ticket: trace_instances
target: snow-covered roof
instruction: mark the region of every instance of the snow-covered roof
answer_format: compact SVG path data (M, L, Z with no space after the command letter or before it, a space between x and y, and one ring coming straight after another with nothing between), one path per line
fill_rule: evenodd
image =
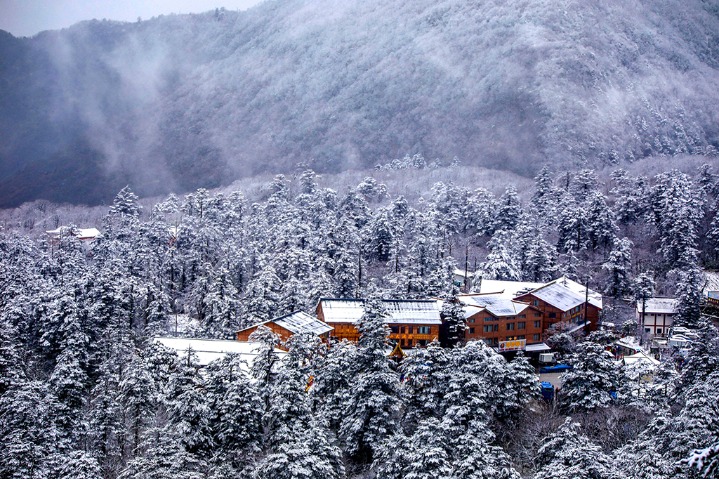
M219 359L229 354L237 354L250 365L257 355L257 349L262 346L262 343L256 342L246 342L231 340L221 340L203 339L183 338L155 337L153 341L174 350L181 357L186 357L188 350L197 356L200 365L205 366L214 360ZM283 355L287 353L277 348L275 350L278 354Z
M545 302L563 311L567 311L584 303L587 296L587 288L584 286L566 277L562 277L551 282L541 286L531 291L532 295ZM588 300L589 304L601 309L602 307L602 298L601 294L589 289Z
M519 302L506 297L502 294L472 294L470 295L461 295L457 296L462 303L470 307L475 306L488 311L493 315L498 317L507 316L514 316L521 313L529 307L528 303ZM468 317L478 312L473 310L475 308L469 308L466 312Z
M639 344L637 338L628 336L619 339L614 343L620 346L637 351L642 351L642 347Z
M671 298L648 298L646 301L645 313L656 314L672 314L676 313L676 309L678 304L678 300ZM642 311L642 302L640 299L637 303L636 308L640 314Z
M306 313L298 311L273 320L274 322L295 334L304 333L312 333L318 335L326 333L334 329L334 328L316 318Z
M548 345L542 342L543 343L531 344L527 345L525 348L525 352L535 352L550 351L551 349Z
M652 366L659 366L660 362L643 351L639 351L638 353L628 356L624 356L623 360L625 365L630 365L638 363L646 363Z
M251 326L244 329L249 329L260 325L272 322L286 329L294 334L299 334L306 333L320 335L335 329L326 323L306 313L299 311L295 312Z
M465 277L465 269L455 268L453 272L453 274L454 276ZM466 274L466 276L472 277L473 274L475 274L471 271L467 271Z
M387 312L386 323L397 324L420 324L424 325L441 324L440 313L440 303L436 300L382 300L383 305ZM364 299L330 299L324 298L319 300L325 321L329 323L356 323L364 313Z
M74 234L74 236L81 240L87 240L94 239L100 235L100 231L95 228L76 228L71 231L69 226L61 226L53 230L47 230L46 233L51 236L58 237L62 235Z
M100 231L95 228L81 228L76 231L76 237L82 240L89 239L93 239L100 235Z
M477 293L484 294L494 293L502 295L509 298L513 298L519 295L543 286L544 283L514 281L502 281L498 280L482 279L481 282L475 282L473 286Z

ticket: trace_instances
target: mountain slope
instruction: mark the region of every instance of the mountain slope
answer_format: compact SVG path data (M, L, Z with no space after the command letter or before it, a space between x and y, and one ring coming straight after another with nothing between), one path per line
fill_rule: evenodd
M711 154L719 147L719 10L718 1L551 1L349 0L345 2L275 0L241 13L218 11L202 15L165 16L133 24L93 21L23 40L0 34L0 126L5 133L0 141L0 207L42 197L57 201L102 202L127 183L144 194L219 185L242 175L288 171L301 161L323 172L370 166L412 152L442 158L459 157L464 163L501 167L529 175L543 162L563 166L583 163L612 162L656 155Z

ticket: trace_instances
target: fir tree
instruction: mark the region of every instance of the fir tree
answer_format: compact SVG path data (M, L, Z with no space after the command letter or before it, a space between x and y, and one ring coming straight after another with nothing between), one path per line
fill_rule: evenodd
M357 375L344 405L344 416L340 425L339 434L347 453L361 463L370 463L375 450L390 433L398 427L400 405L398 376L391 368L385 352L387 338L389 330L384 321L385 312L380 299L368 299L365 303L363 316L357 324L360 335L357 353L355 358Z

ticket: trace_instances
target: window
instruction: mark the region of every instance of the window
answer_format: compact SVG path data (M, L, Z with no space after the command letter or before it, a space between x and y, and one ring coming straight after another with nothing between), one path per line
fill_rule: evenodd
M403 325L400 329L400 331L403 335L405 332L405 328Z
M521 339L526 339L525 335L519 335L515 337L517 338L515 339L523 340Z
M556 318L556 313L554 312L550 312L548 315L549 318Z
M483 328L483 330L485 333L492 332L493 330L493 326L491 325L485 325Z
M494 326L493 324L493 329L496 333L499 329L499 325L497 324L496 324Z
M538 334L533 334L533 340L535 341L539 341L540 339L540 335Z
M470 323L474 324L475 322L475 318L471 318L470 320L469 318L469 323Z
M471 327L469 329L469 333L472 334L476 333L475 332L475 328Z
M533 300L532 304L535 306L539 306L539 300L535 299L536 300Z
M541 328L541 321L539 321L535 320L534 323L534 328Z
M522 321L517 323L517 329L521 330L526 329L526 322Z
M515 329L515 324L513 323L507 323L506 326L506 330L510 331Z
M413 344L413 342L410 338L410 340L408 340L407 344L409 348L411 348Z
M645 328L645 333L650 333L650 328Z
M526 318L526 314L521 314L517 317L522 318Z
M399 332L399 327L397 326L392 326L390 327L391 333L396 334Z
M494 319L494 318L490 316L488 316L484 318L485 323L486 322L495 320Z
M657 334L662 334L662 328L658 328L657 330Z
M538 312L534 312L534 317L541 317L542 313L537 311Z
M409 334L413 334L413 330L414 328L413 326L409 326Z
M431 327L429 326L419 326L418 329L418 334L431 334Z

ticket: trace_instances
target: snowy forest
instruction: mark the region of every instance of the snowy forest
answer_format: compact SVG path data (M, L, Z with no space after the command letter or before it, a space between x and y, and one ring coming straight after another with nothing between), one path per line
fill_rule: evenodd
M292 478L611 479L710 478L719 476L719 332L702 309L706 272L719 268L719 175L710 165L643 176L619 169L603 174L590 169L554 171L545 166L525 189L510 186L498 195L485 188L438 181L426 193L408 199L378 179L390 168L404 175L427 173L429 165L419 154L384 166L351 187L333 190L311 169L273 178L256 193L201 190L148 202L124 187L94 224L71 224L54 213L60 207L40 200L4 214L0 234L0 478L147 479ZM535 369L521 353L510 361L479 340L445 348L436 343L412 350L402 362L387 358L387 328L383 319L382 298L451 298L460 292L451 275L457 267L487 279L547 281L564 275L605 294L604 320L618 328L580 336L559 331L551 338L573 369L562 376L562 397L550 404L542 400ZM314 337L293 336L281 357L275 350L278 338L266 327L253 334L259 353L251 367L231 355L201 368L191 354L183 359L151 340L158 335L232 339L237 329L297 310L312 314L320 297L367 298L358 343L340 342L327 346ZM649 387L638 387L647 372L619 365L605 349L619 334L640 335L633 311L635 300L658 295L678 298L678 324L695 329L700 336L688 353L664 355ZM70 234L51 239L44 231L60 227L97 227L102 234L89 244ZM177 317L189 318L178 330ZM457 163L436 168L462 169Z

